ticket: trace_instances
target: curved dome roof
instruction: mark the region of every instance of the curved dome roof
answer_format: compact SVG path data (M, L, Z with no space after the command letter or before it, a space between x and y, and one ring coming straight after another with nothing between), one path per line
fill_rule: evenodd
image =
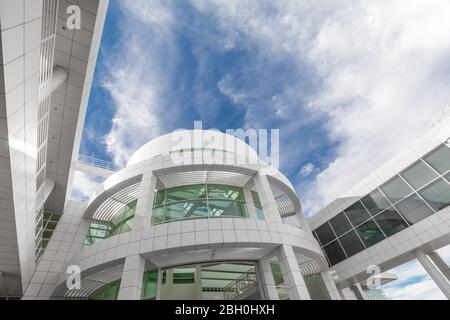
M178 151L182 151L219 150L244 156L247 154L247 156L258 158L256 151L247 144L234 136L217 131L211 130L180 130L159 137L147 143L137 150L130 158L126 166L128 166L163 155L169 155L173 152Z

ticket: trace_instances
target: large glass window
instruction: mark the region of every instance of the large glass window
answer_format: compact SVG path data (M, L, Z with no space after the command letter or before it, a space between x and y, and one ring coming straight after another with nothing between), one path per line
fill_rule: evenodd
M346 259L346 256L343 250L337 240L335 240L323 248L326 255L331 265L334 265Z
M215 185L209 185L207 186L208 192L208 199L214 199L235 200L244 201L244 197L243 192L241 188L229 186Z
M209 200L208 204L210 211L210 215L215 217L219 216L238 217L246 217L247 215L246 207L244 202L225 201L213 200Z
M161 207L156 207L153 209L153 213L152 222L154 224L158 224L164 222L164 212L165 210L164 206L159 206Z
M385 238L383 234L376 224L373 220L370 220L360 226L356 229L358 232L361 238L367 247L369 247L377 243Z
M157 286L158 272L157 270L153 271L147 271L144 275L144 282L142 294L143 299L153 300L156 299Z
M273 279L274 277L275 286L280 300L289 300L285 281L282 274L280 266L278 263L270 263Z
M402 199L406 196L412 193L413 191L407 184L405 181L398 176L397 176L392 179L383 185L382 184L381 189L384 193L389 199L392 203L395 203Z
M369 214L360 201L359 201L354 204L348 208L344 210L347 216L351 222L355 227L370 218Z
M173 284L191 284L195 283L195 273L196 269L194 268L178 268L173 270Z
M180 202L169 204L165 206L164 217L164 221L178 220L185 219L204 217L208 217L208 207L206 201L188 201L184 202Z
M165 202L165 198L166 194L164 190L163 191L159 191L155 190L155 195L154 206L158 206L164 204Z
M234 186L216 185L191 185L161 190L156 192L152 221L155 224L171 221L187 219L215 217L248 217L248 214L242 189Z
M87 234L84 243L85 246L89 246L100 240L108 238L115 235L130 231L132 227L136 208L137 200L135 200L124 206L124 208L120 212L109 221L104 221L96 220L92 220Z
M450 172L448 173L444 176L447 181L450 182Z
M92 294L90 295L89 299L96 300L117 300L118 294L119 294L120 284L121 280L117 280L102 287L98 289Z
M265 218L265 216L260 199L258 193L254 191L251 191L252 197L256 211L256 216L258 220L264 220Z
M229 300L252 299L260 297L257 285L255 264L251 263L225 263L212 263L201 265L201 277L202 299L217 300Z
M444 179L440 179L422 189L419 193L428 203L435 211L439 211L446 207L450 204L450 186Z
M92 245L98 241L101 240L105 239L111 236L111 226L109 222L101 221L92 221L89 228L88 233L84 241L84 246L88 246Z
M328 222L327 222L323 224L316 229L316 233L322 245L324 245L330 242L335 239L335 236Z
M352 230L346 234L339 238L339 240L344 250L348 257L349 257L365 249L365 248L355 231Z
M43 229L42 244L42 248L45 249L54 231L61 216L62 215L49 213L48 212L44 212L43 219Z
M330 223L333 229L337 236L339 236L343 234L352 228L352 227L346 216L345 216L343 212L342 212L330 219Z
M362 244L368 247L396 233L450 205L450 148L445 145L441 145L418 161L415 162L399 174L395 176L381 186L362 198L357 202L314 230L313 234L320 243L327 256L335 255L328 259L332 263L341 259L344 252L349 256L361 249L360 242L356 241L356 234L362 240ZM357 233L350 231L352 228L345 219L344 213ZM342 253L338 244L340 243L344 249ZM334 242L336 234L339 243Z
M166 190L166 203L178 202L187 200L206 199L206 187L203 185L196 185L192 186L182 186L169 189Z
M414 194L409 197L403 200L396 205L397 210L405 217L409 224L413 224L433 214L433 212L421 198L418 195Z
M131 231L133 223L137 201L138 200L135 200L125 206L124 211L114 217L111 221L111 235L115 235L130 231Z
M362 198L361 201L368 210L371 215L373 216L377 214L390 206L389 202L383 194L377 189L372 192L368 195Z
M423 161L419 160L400 174L407 180L410 185L416 189L420 188L429 182L437 178L437 174L427 165Z
M255 264L251 262L242 262L230 263L214 262L184 266L179 266L162 270L162 282L160 296L162 300L177 300L181 299L198 300L202 299L209 300L225 300L256 299L260 298L257 282ZM149 290L151 296L156 296L156 288L153 289L157 276L153 274L150 280L151 285Z
M408 225L403 219L396 211L393 207L381 213L374 218L386 236L390 236L408 227Z
M442 146L432 152L423 158L428 163L436 170L440 173L443 174L450 170L450 148L444 145L442 145Z

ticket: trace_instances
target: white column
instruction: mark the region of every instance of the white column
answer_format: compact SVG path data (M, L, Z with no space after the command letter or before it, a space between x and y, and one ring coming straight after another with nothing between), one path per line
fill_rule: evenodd
M432 252L429 256L436 266L449 281L450 281L450 269L449 265L447 265L446 261L442 258L438 252Z
M266 175L260 171L255 175L254 180L257 191L267 220L273 222L278 222L282 223L282 221L273 193Z
M266 256L258 261L258 266L259 272L261 279L259 285L265 296L265 300L279 300L279 298L272 272L268 257Z
M137 202L134 220L133 225L133 229L139 229L144 227L150 225L150 221L152 214L155 191L156 184L157 178L152 172L148 172L143 175L140 188L139 195Z
M338 290L332 277L329 271L323 271L325 272L321 272L320 275L330 296L331 300L342 300Z
M145 259L139 255L135 255L126 257L124 265L118 298L118 300L140 300L142 293L143 279L145 268Z
M357 299L354 293L349 287L344 287L346 288L338 288L339 293L343 301L344 300L357 300Z
M417 259L436 284L441 290L446 297L450 300L450 285L445 276L442 275L439 270L432 262L426 254L422 251L417 251L416 253L416 257Z
M244 197L245 201L249 216L249 218L253 219L257 219L256 214L256 209L253 200L252 194L250 189L244 187L243 189Z
M285 282L288 295L290 300L311 300L310 296L302 275L292 247L288 245L281 245L278 250L278 254L279 262L282 274Z
M368 300L368 298L366 292L364 291L359 283L355 284L357 285L352 286L353 293L354 293L357 300Z

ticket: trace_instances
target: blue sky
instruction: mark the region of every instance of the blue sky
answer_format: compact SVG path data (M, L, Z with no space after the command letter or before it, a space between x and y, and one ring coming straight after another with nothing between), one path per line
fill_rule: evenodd
M135 150L153 138L178 128L192 128L194 120L203 120L203 128L255 128L280 129L280 169L290 179L297 190L306 214L310 216L398 152L399 148L423 134L430 126L430 121L450 104L450 24L446 13L450 8L449 1L352 1L312 0L256 1L219 0L176 1L111 0L94 77L80 152L123 165ZM86 195L95 184L91 178L77 176Z
M156 135L164 134L178 128L192 128L194 120L202 120L204 128L216 128L223 131L229 128L280 128L282 154L289 149L289 158L281 156L281 170L296 184L307 178L298 174L304 164L313 163L317 171L323 168L331 161L337 142L328 138L323 124L327 121L327 114L315 114L305 108L319 84L320 78L316 76L314 68L306 63L298 65L289 54L274 55L261 49L261 43L237 33L227 49L222 42L230 37L214 16L200 11L188 2L173 2L168 6L177 22L171 29L167 39L159 39L161 30L165 27L148 21L131 21L134 14L117 1L112 1L107 18L90 100L84 133L80 152L123 164L130 153L117 156L107 148L106 143L98 144L98 137L107 135L112 129L112 122L117 106L110 93L109 80L116 71L114 64L125 55L140 55L150 50L149 58L156 61L142 61L136 81L144 81L153 76L155 65L162 85L159 89L159 106L153 106L159 124L137 141L123 142L132 151ZM123 53L128 38L136 42L136 53ZM272 15L273 6L268 3L256 9L263 14ZM139 92L130 92L131 99L142 99ZM130 107L130 111L138 118L139 114ZM299 142L303 143L302 148L294 148ZM128 69L127 62L119 67Z
M194 1L149 1L111 0L92 89L80 152L123 165L137 148L153 138L178 128L192 128L194 120L202 120L204 128L255 128L280 129L280 167L296 187L307 215L313 214L395 154L401 145L408 143L428 129L431 115L441 112L449 103L450 46L448 20L442 7L448 5L446 1L432 1L426 4L419 0L412 5L388 1L325 1L319 2L305 0L253 1L198 0Z

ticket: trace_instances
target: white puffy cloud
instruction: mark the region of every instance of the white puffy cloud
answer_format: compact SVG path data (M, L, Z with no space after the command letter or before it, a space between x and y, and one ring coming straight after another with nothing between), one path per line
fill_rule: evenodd
M422 281L409 284L408 285L399 287L393 286L383 290L387 298L393 300L446 300L446 298L442 292L438 289L435 283L430 279L428 278Z
M217 86L221 93L229 98L235 103L240 103L245 97L246 99L246 93L241 91L236 91L233 87L232 83L234 79L229 75L226 75L223 79L218 82Z
M409 262L390 270L389 273L393 273L398 276L398 280L382 286L383 291L388 299L397 300L444 300L446 299L444 295L416 259Z
M72 188L71 199L83 202L89 200L92 195L96 192L101 185L101 182L105 179L98 177L92 176L80 171L74 171L73 183Z
M173 17L169 9L160 1L117 1L123 15L121 19L121 33L117 35L119 40L115 46L105 56L103 64L106 68L101 84L111 96L116 109L110 130L103 138L107 151L117 165L124 165L133 152L142 145L160 134L162 123L159 115L164 114L165 102L161 98L166 87L166 82L171 73L171 65L160 63L165 59L172 62L176 59L170 30L170 26L173 22Z
M112 128L104 138L107 150L112 156L114 163L124 165L133 152L140 146L159 134L159 122L155 114L158 109L158 100L155 93L156 88L152 87L152 83L142 83L143 78L142 71L138 65L119 65L110 71L110 77L104 80L103 85L110 93L115 103L116 111L112 123Z
M315 168L314 164L310 163L306 163L301 169L299 173L301 176L305 177L310 175L315 169Z
M313 213L344 192L351 186L398 152L399 148L420 136L429 126L426 120L449 104L450 98L448 71L450 51L450 21L448 17L450 2L444 0L380 1L286 1L280 2L224 0L208 1L194 1L198 11L215 16L223 29L229 30L228 34L237 35L232 43L242 45L242 38L258 45L258 53L253 59L252 68L260 68L261 76L265 76L263 56L273 59L291 59L300 74L305 68L315 70L308 74L318 79L318 84L313 93L302 91L301 83L292 83L290 93L291 103L302 97L307 97L305 106L294 103L276 111L282 115L288 112L300 114L305 108L312 114L326 114L328 137L318 137L335 141L338 146L333 161L319 173L314 181L300 188L306 211ZM249 104L245 106L253 124L265 119L258 106ZM229 85L222 92L228 93L232 99L241 99L246 93L231 91ZM287 131L296 125L294 121L279 129ZM225 78L222 85L230 82Z
M159 0L146 1L126 0L121 2L122 7L130 13L131 13L133 18L141 20L143 23L157 26L160 31L169 27L174 23L174 18L172 13L163 1Z
M442 71L446 66L450 52L450 21L444 17L450 9L450 2L434 1L426 2L416 1L408 2L388 1L338 10L334 16L329 18L319 31L316 42L311 53L324 80L324 86L310 107L327 112L330 116L328 127L331 138L340 142L336 157L328 167L319 174L308 190L305 206L311 211L316 210L344 192L348 188L398 152L402 146L411 142L428 129L427 120L446 106L450 100L449 79Z
M261 70L261 77L271 77L264 73L266 59L291 61L300 74L307 68L317 87L311 92L302 91L302 83L294 83L278 96L273 106L277 115L304 115L305 110L310 114L325 114L328 118L326 125L328 136L316 138L334 140L337 146L333 159L313 180L298 186L305 211L310 214L327 204L399 151L401 147L420 136L429 126L427 120L450 103L449 79L448 74L450 50L450 21L446 15L450 10L450 2L444 0L380 1L370 0L358 1L288 1L278 2L266 1L201 0L190 3L201 15L214 17L221 32L200 41L209 41L225 50L251 44L257 48L249 68ZM158 115L163 105L164 81L170 72L162 72L160 65L162 61L175 61L177 55L170 51L161 53L157 44L164 41L170 49L171 34L170 29L178 21L172 16L173 7L158 1L127 1L121 6L135 18L157 31L146 36L152 36L151 46L142 41L147 30L134 30L136 34L127 34L123 42L124 49L111 69L111 77L105 80L105 87L110 91L117 106L117 110L112 129L105 139L108 149L116 163L123 163L135 149L159 133L162 121ZM253 121L245 125L266 127L266 114L260 110L260 105L246 102L247 93L233 87L233 77L227 76L217 84L221 92L246 108L246 119ZM281 131L289 132L303 121L300 116L294 121L286 122ZM201 66L202 60L201 53L196 52ZM298 104L299 99L307 100L303 105ZM290 153L280 157L288 157L293 164Z

